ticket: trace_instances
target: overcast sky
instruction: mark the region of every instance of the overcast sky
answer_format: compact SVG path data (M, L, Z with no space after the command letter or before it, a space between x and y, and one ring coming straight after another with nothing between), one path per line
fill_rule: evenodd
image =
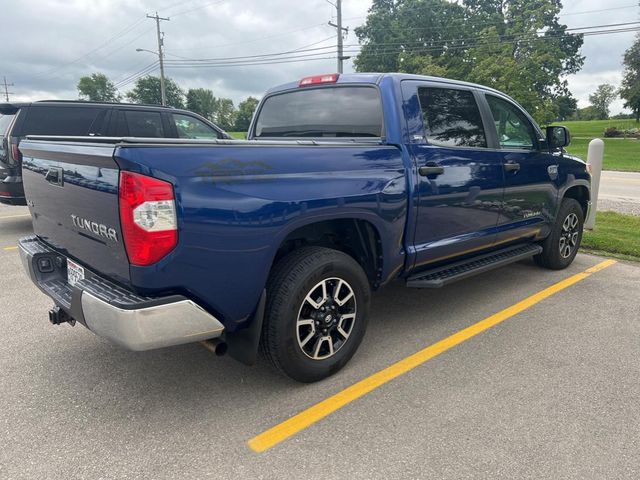
M316 73L332 72L336 70L334 52L320 48L335 44L335 30L326 23L335 18L335 9L325 0L214 0L140 0L135 2L124 0L0 0L0 13L3 20L0 29L0 83L3 75L15 86L10 88L12 101L62 98L77 99L76 85L80 76L101 71L120 85L120 91L125 92L132 87L135 75L155 60L151 53L136 52L136 48L156 50L155 23L144 15L156 11L171 21L162 22L167 60L235 57L286 52L298 49L318 49L293 55L314 54L313 60L279 64L206 68L178 68L174 65L167 66L166 74L176 80L184 88L201 87L213 89L215 96L231 97L236 103L249 95L259 96L271 86ZM623 52L632 44L634 33L618 33L611 35L585 37L582 53L586 58L582 72L568 78L570 88L582 107L588 105L588 95L601 83L621 84ZM640 21L640 10L637 0L566 0L564 4L562 20L570 27L576 27ZM353 29L364 22L371 0L343 0L344 25L350 28L346 44L357 44ZM622 103L618 98L612 107L612 114L622 110ZM347 61L345 72L353 71L351 63Z

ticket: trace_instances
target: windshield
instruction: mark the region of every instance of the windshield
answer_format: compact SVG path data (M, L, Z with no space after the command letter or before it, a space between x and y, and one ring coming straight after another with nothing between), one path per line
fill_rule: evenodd
M272 96L266 99L259 113L255 129L255 137L382 137L383 120L381 100L377 89L373 87L349 86L338 86L329 88L301 89Z

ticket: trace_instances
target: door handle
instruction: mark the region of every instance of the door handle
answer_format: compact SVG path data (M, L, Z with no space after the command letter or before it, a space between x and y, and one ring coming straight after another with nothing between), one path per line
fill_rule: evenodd
M419 167L418 172L421 176L435 176L440 175L444 173L444 167L438 165L434 162L429 162L424 166Z
M50 167L45 176L45 180L50 183L57 186L63 186L63 172L62 168L58 167Z
M506 172L516 172L520 170L520 164L518 163L510 162L504 164L504 168Z

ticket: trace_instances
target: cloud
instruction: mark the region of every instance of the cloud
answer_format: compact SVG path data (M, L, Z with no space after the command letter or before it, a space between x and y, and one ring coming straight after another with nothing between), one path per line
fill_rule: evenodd
M135 74L156 60L150 52L135 52L136 48L156 50L155 23L144 15L155 11L171 20L164 23L167 74L185 88L200 87L213 89L215 95L229 97L237 103L249 95L258 96L272 86L316 73L336 71L336 59L316 59L298 63L209 68L178 68L175 61L187 58L218 58L255 55L289 51L310 45L314 48L335 45L335 30L326 23L334 19L335 9L325 0L290 1L228 0L224 1L196 0L178 2L174 0L143 0L136 2L125 0L25 0L18 2L0 0L3 19L7 19L0 30L0 44L4 46L0 70L14 85L12 100L33 100L47 98L77 98L76 85L80 77L98 71L104 73L115 81L135 80ZM588 101L588 96L600 82L619 84L622 70L621 62L624 51L632 43L633 33L586 37L583 52L586 58L583 71L568 78L570 88L584 106ZM566 2L562 19L571 27L627 22L637 18L637 9L620 9L582 14L575 13L617 7L597 0ZM352 29L364 22L371 0L349 0L342 3L345 25L350 27L347 43L358 43ZM335 57L335 50L330 47L322 57ZM134 84L122 83L121 90L126 92ZM352 71L351 61L346 61L345 72ZM616 102L613 111L621 109L621 102Z

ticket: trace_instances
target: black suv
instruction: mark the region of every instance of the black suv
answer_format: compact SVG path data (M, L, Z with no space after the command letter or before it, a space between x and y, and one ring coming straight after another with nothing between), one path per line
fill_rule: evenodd
M218 127L199 115L183 110L153 105L75 101L40 101L29 103L0 103L0 203L16 205L26 205L21 175L21 154L18 148L20 140L28 135L91 136L169 138L178 138L227 139L231 137Z

